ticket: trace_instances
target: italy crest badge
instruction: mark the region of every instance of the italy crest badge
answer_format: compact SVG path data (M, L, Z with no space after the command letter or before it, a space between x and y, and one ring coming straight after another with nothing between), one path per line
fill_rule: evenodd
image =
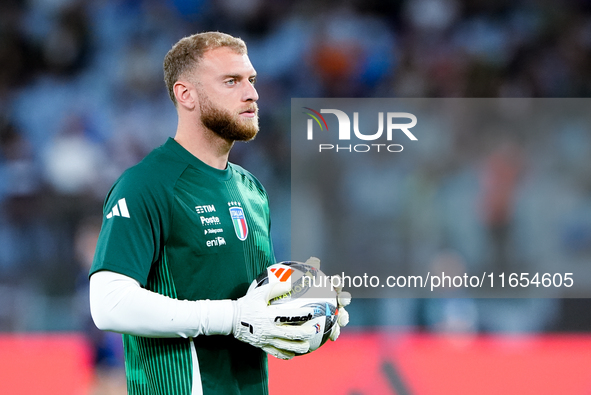
M239 240L243 241L247 238L248 232L248 227L245 219L244 210L240 207L230 207L229 209L232 220L234 226L235 232Z

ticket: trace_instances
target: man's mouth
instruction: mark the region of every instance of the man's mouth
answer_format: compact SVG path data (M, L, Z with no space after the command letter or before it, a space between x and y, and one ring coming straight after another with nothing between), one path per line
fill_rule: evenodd
M247 117L255 117L257 113L256 108L250 108L245 110L241 112L240 111L240 115Z

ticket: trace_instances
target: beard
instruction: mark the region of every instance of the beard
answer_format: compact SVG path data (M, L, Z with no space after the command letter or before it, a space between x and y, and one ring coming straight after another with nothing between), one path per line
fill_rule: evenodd
M249 141L254 139L259 130L258 121L258 108L255 102L241 109L235 114L222 108L216 107L211 102L204 94L201 94L199 100L201 115L201 121L204 126L209 129L217 135L227 140L234 141ZM238 114L246 110L254 110L255 114L254 118L243 118Z

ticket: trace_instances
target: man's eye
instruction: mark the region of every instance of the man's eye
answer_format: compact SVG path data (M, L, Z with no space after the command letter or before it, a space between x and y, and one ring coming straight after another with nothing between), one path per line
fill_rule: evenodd
M227 80L226 83L228 85L233 85L237 82L236 81L235 79L229 79L231 80Z
M253 78L249 79L250 82L253 86L256 82L256 78Z

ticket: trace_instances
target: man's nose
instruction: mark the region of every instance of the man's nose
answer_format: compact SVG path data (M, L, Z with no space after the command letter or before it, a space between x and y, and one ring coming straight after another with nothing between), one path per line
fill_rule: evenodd
M243 94L243 101L251 101L256 102L259 98L258 92L257 91L253 84L252 84L249 80L245 86L245 88Z

